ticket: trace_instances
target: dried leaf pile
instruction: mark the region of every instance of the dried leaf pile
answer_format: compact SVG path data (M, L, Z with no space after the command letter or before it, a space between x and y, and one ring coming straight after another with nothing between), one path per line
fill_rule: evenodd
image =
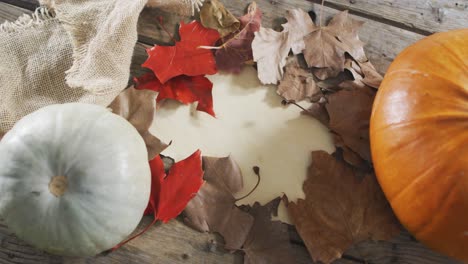
M177 216L184 210L184 222L202 232L217 232L223 236L227 251L243 251L245 255L244 263L295 263L287 225L270 219L277 209L281 197L267 204L237 207L235 195L243 186L242 173L232 157L202 157L199 151L167 168L158 154L167 146L148 132L155 109L155 103L169 98L185 104L198 102L197 109L215 117L211 92L215 88L205 75L215 74L219 70L236 74L245 63L256 63L259 80L265 84L277 84L277 93L284 98L285 104L295 104L300 101L309 101L313 105L302 113L312 116L329 128L334 138L336 152L332 155L322 151L312 151L312 161L303 187L306 197L297 201L290 201L285 197L289 213L313 260L329 263L341 257L344 251L360 241L388 239L400 231L400 227L373 174L368 132L372 104L382 77L371 64L364 51L364 43L359 40L358 30L362 23L351 18L346 11L339 13L325 26L315 24L307 12L299 9L289 10L281 32L261 26L261 12L256 3L251 3L243 17L235 17L217 0L206 0L200 11L200 22L181 23L179 30L181 39L172 46L156 46L148 50L149 59L141 66L149 68L151 72L136 78L137 90L131 88L121 94L111 106L112 110L128 119L136 127L147 143L153 180L150 203L146 212L165 222Z

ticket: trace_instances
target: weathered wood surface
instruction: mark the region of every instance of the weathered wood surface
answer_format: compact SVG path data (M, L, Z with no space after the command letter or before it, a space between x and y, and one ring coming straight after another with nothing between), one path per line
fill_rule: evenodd
M175 220L163 225L152 227L149 232L115 252L108 255L91 258L63 258L46 254L20 241L0 221L0 264L7 263L118 263L191 263L242 263L242 253L230 254L222 249L223 241L217 235L200 233L187 227L179 220ZM354 264L358 263L379 264L402 263L415 264L451 264L456 262L427 249L404 232L396 238L390 241L360 243L346 252L343 259L337 260L334 264ZM396 54L407 45L424 36L419 34L394 27L384 23L377 23L367 18L356 18L366 20L366 24L361 31L361 38L369 43L367 49L372 61L383 72ZM146 59L145 44L164 43L169 43L173 41L155 21L157 16L163 16L165 25L169 31L174 32L177 24L181 19L189 22L190 18L179 17L153 9L143 11L139 23L139 40L145 43L136 43L131 70L132 75L139 75L142 71L140 65ZM307 10L318 10L318 5L304 0L279 1L257 0L264 13L264 26L277 28L284 20L280 18L285 14L286 9L298 7ZM21 14L31 12L12 5L0 2L0 23L6 20L12 21ZM291 239L294 245L299 264L312 262L302 242L295 231L291 228ZM223 0L227 7L237 15L241 15L249 1L239 0ZM10 2L32 10L36 7L35 0L7 0ZM324 15L328 18L338 11L328 6L324 11ZM143 228L151 219L145 218L140 225L139 229ZM379 61L379 57L386 57Z
M326 0L324 4L329 7L335 8L341 10L349 9L351 13L384 23L422 34L427 35L437 32L460 28L468 27L468 0L396 0ZM322 0L309 0L319 4Z
M365 48L369 58L379 72L384 73L397 54L409 45L424 37L423 35L358 16L352 15L354 19L361 20L365 22L359 32L360 37L366 44ZM155 9L145 9L142 14L139 21L138 28L141 40L148 44L156 43L159 44L169 43L173 41L164 30L155 21L158 16L163 17L164 23L167 30L172 34L176 35L176 24L181 20L190 22L191 18L178 17ZM319 15L320 5L314 3L306 0L284 1L257 0L258 7L263 11L262 26L281 30L281 24L285 22L284 17L288 9L299 8L308 11L312 10ZM245 9L251 1L249 0L221 0L229 10L238 16L242 15ZM327 21L335 14L340 11L327 7L323 7L323 24Z

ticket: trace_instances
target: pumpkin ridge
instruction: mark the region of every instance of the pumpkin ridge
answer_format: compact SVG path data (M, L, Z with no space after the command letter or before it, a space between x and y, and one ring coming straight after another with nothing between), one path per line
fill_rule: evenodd
M424 73L423 71L415 69L412 69L408 66L401 69L391 71L386 73L385 76L393 76L392 82L398 82L398 78L407 79L408 79L408 76L403 76L399 74L405 73L413 75L417 75L421 76L425 78L429 76L434 77L440 80L445 81L451 84L455 87L460 89L463 93L463 97L466 98L468 97L468 88L461 84L462 83L457 83L452 80L447 78L444 76L439 75L432 72L430 73ZM388 84L385 85L381 85L384 89L388 86L392 86Z
M443 208L447 206L448 205L447 203L451 200L449 199L455 192L451 191L454 190L457 184L457 181L452 181L451 185L447 190L446 194L443 198L441 202L439 202L436 210L434 210L435 213L430 218L429 216L429 221L421 225L417 228L412 230L412 231L415 236L419 236L420 234L425 232L431 225L435 223L438 218L443 216L445 215L440 214Z
M465 69L465 72L468 72L468 63L467 63L459 57L460 54L455 53L452 48L447 47L446 42L443 42L439 41L439 38L428 38L427 40L432 42L438 44L438 47L442 47L445 51L445 52L449 53L452 57L454 59L459 62L461 66Z

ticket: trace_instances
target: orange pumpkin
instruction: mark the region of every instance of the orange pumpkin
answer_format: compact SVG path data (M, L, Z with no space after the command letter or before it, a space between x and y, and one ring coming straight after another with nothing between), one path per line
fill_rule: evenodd
M379 182L395 213L403 225L419 240L431 248L445 254L464 261L468 261L468 29L463 29L431 35L404 50L394 61L387 72L374 102L370 126L370 136L372 156Z

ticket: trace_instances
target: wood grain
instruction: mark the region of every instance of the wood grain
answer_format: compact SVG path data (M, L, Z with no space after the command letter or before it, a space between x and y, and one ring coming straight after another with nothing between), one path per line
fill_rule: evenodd
M242 263L242 253L230 254L223 250L223 240L215 234L200 233L187 227L179 220L175 220L163 225L159 224L151 229L141 237L132 241L114 253L90 258L66 258L50 255L42 252L17 239L0 220L0 264L7 263L67 263L71 264L94 263L196 263L202 264L219 263L235 264ZM406 232L391 241L371 242L360 243L346 252L343 258L334 262L336 264L355 264L359 263L378 264L397 263L446 264L459 263L431 251L413 239ZM380 70L384 70L393 57L408 43L414 41L423 36L381 23L376 23L364 18L367 24L372 24L361 29L361 38L369 43L367 49L369 53L377 58L383 54L388 56L377 64ZM140 18L139 25L140 40L150 44L155 43L163 44L171 43L173 39L154 21L158 16L162 16L166 28L174 33L178 21L183 20L188 21L192 18L179 17L154 9L145 9ZM288 8L298 7L308 10L318 10L318 6L311 2L299 0L282 1L260 0L258 2L264 12L264 25L277 28L284 20L278 17L283 16ZM299 264L313 263L296 231L291 227L290 234ZM144 70L139 66L146 58L146 50L149 46L142 43L136 43L131 69L132 75L140 75ZM6 20L12 21L22 14L30 11L4 3L0 3L0 23ZM230 9L237 15L242 14L249 1L237 0L223 0ZM336 13L335 9L328 7L323 10L327 18ZM142 220L139 230L149 223L150 218L146 217ZM34 3L36 0L21 0L20 2Z
M1 0L1 2L8 3L15 6L30 10L33 10L39 5L38 0Z
M348 9L351 13L384 23L422 34L427 35L437 32L460 28L468 27L468 0L450 0L438 1L416 0L356 0L326 0L325 5L336 9L343 10ZM319 4L322 0L308 0Z
M24 9L16 7L16 6L5 3L0 2L0 23L2 23L6 21L13 21L23 14L27 14L32 13L28 10Z
M346 252L346 254L356 257L358 259L364 260L366 264L434 264L438 263L443 264L462 264L462 263L428 250L428 249L414 239L407 231L400 233L400 235L389 241L369 241L358 244Z
M351 16L355 19L361 20L365 22L359 32L360 37L366 44L365 48L369 58L379 72L384 73L397 54L409 45L424 37L424 35L405 30L386 24L374 21L354 15ZM165 26L171 34L176 35L177 24L180 20L189 21L193 18L181 17L171 17L167 14L156 9L145 9L140 18L138 30L145 43L150 44L154 43L165 44L172 42L167 33L162 30L160 26L155 25L155 18L162 15L166 19ZM320 5L314 3L306 0L273 1L271 0L257 0L256 2L263 13L262 22L262 26L281 30L281 24L287 21L283 18L286 14L287 10L295 8L300 8L307 11L314 10L318 15L320 12ZM241 16L251 0L221 0L230 11L237 16ZM329 7L323 7L323 21L327 21L335 14L340 11Z

